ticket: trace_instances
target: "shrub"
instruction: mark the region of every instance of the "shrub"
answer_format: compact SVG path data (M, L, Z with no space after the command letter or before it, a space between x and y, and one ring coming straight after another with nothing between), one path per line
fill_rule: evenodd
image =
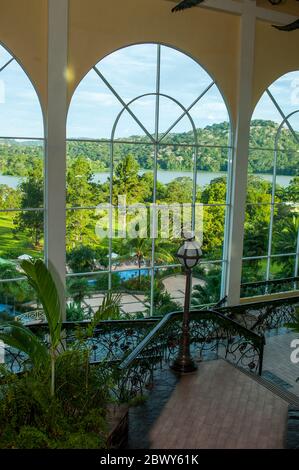
M26 372L20 377L7 373L1 387L2 395L0 401L0 448L18 448L22 449L45 448L104 448L107 436L106 413L106 405L111 399L109 392L111 384L110 372L101 365L95 366L89 366L89 357L85 351L69 351L59 356L56 366L56 396L49 395L50 371Z

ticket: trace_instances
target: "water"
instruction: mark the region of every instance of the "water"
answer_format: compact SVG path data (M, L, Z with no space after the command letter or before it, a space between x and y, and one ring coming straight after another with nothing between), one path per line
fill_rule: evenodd
M0 174L0 185L6 185L10 187L11 188L16 189L18 185L22 180L23 178L20 177L10 176Z
M12 306L11 306L4 304L0 304L0 314L3 313L4 313L13 317L16 315L14 314Z
M125 281L131 279L137 278L139 274L139 271L137 270L133 270L135 271L121 271L116 273L119 275L120 279ZM143 276L147 276L149 275L149 271L147 270L141 269L140 271L140 275Z
M188 177L193 179L193 173L189 171L176 171L158 170L157 174L158 178L158 181L164 184L167 184L179 177ZM205 186L209 184L214 179L220 177L227 176L227 172L203 172L201 171L197 173L197 181L200 186ZM277 184L283 187L287 187L294 176L278 175L277 178ZM103 183L107 181L110 175L109 172L105 172L101 173L96 173L94 179L95 182ZM273 178L272 174L257 174L254 176L258 176L267 181L272 182ZM145 172L140 172L141 175Z
M139 271L137 268L136 270L124 271L118 271L111 273L113 274L117 274L121 280L126 281L130 279L134 279L138 277L139 275ZM143 269L140 270L140 275L143 276L148 276L149 274L149 270ZM96 280L92 279L90 280L88 280L88 284L92 286L96 284Z
M193 173L185 171L172 171L158 170L158 181L164 184L167 184L179 177L186 177L193 178ZM208 185L212 180L218 177L226 176L226 172L198 172L197 179L199 185L202 186ZM20 182L22 181L22 177L8 176L0 174L0 185L3 184L15 189ZM293 176L279 175L277 177L277 184L283 187L287 187L291 179L293 179ZM95 182L103 183L107 181L110 175L109 172L105 172L101 173L96 173L94 179ZM259 174L255 176L258 176L262 178L267 181L272 182L272 175L268 174ZM139 173L142 174L143 172Z

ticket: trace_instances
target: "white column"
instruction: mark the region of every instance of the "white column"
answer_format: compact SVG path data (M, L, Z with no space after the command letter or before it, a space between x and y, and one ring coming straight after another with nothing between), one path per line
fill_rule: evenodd
M45 167L46 181L46 189L45 206L46 212L45 233L46 261L59 287L60 299L65 312L65 207L66 203L65 184L66 162L66 127L67 105L67 83L65 77L67 62L68 40L68 0L48 0L48 103L46 119L46 163Z
M240 301L240 290L242 267L243 245L247 184L248 162L248 155L250 128L250 123L252 110L254 60L256 13L255 1L249 0L245 0L243 7L243 12L241 18L240 41L239 76L238 103L233 170L232 204L230 226L230 236L228 266L228 280L227 285L228 305L237 305Z

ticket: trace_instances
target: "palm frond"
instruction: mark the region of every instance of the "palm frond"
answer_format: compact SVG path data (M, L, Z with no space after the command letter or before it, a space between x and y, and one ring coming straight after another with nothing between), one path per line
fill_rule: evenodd
M51 340L51 344L53 349L57 348L60 340L62 323L62 318L60 302L56 286L51 274L47 267L45 265L43 261L38 259L39 260L23 260L21 263L21 267L25 273L29 283L35 291L43 307L48 324Z
M120 307L121 295L112 293L113 292L108 292L105 296L101 305L97 311L94 316L93 323L95 324L101 321L108 320L114 320L119 319L120 315Z
M25 353L29 357L31 361L34 366L39 367L43 365L48 361L49 357L48 351L46 345L41 342L38 337L33 334L30 329L18 322L12 321L0 321L0 340L5 344L13 348L15 348Z

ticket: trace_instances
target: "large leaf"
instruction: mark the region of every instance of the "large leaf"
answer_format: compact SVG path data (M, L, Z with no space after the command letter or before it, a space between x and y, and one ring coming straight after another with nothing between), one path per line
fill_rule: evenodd
M46 318L48 323L51 340L51 345L53 349L57 348L60 341L62 322L61 308L57 288L50 272L42 260L22 260L21 266L27 277L29 283L35 291L43 307Z
M48 351L46 346L26 327L19 322L11 321L0 321L0 340L4 342L4 344L17 349L23 352L28 355L31 361L34 366L39 367L43 365L48 361L49 357Z
M114 294L111 292L107 292L103 300L101 305L96 313L95 313L93 321L94 325L101 321L108 320L118 320L120 317L120 308L121 294Z

